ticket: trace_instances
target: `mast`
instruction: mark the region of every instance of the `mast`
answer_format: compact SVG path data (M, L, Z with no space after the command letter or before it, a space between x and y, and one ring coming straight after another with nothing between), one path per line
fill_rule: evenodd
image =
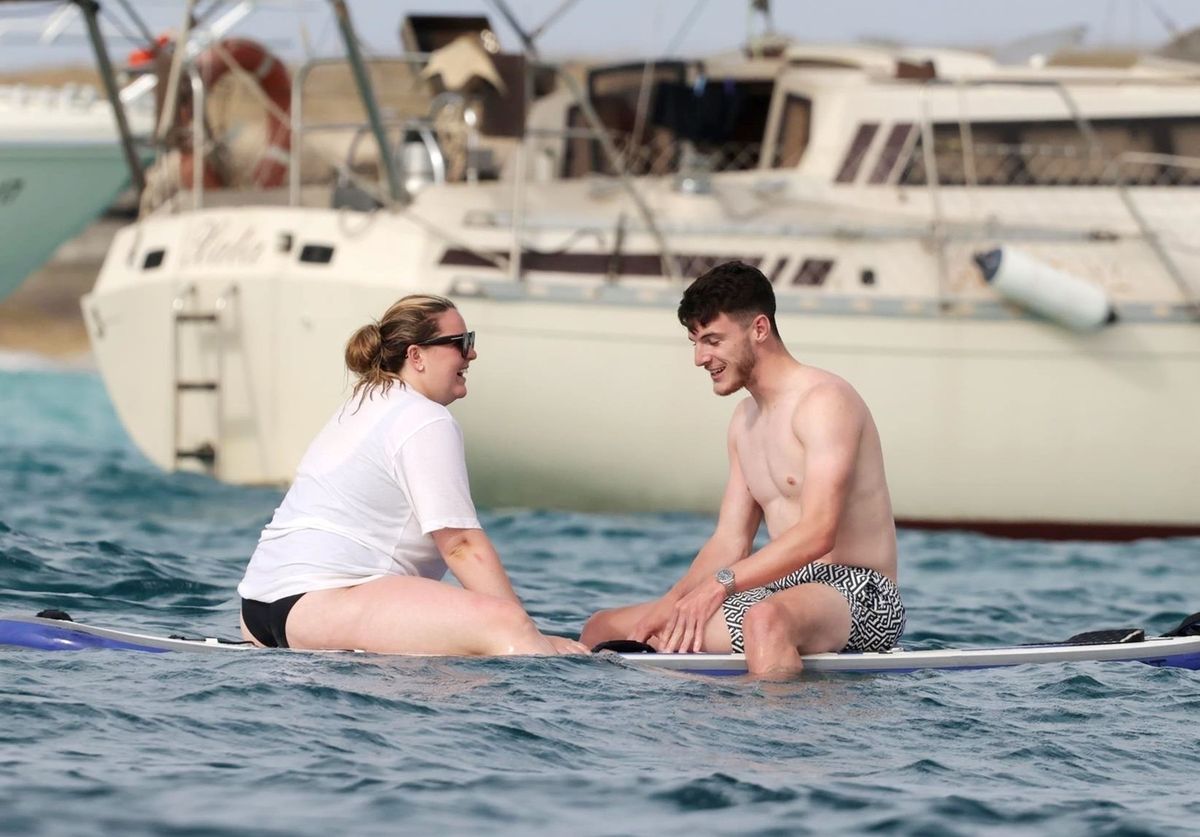
M379 149L380 158L387 176L390 197L395 201L403 204L408 202L409 198L399 178L394 159L391 153L370 78L363 63L356 36L345 0L331 0L341 35L345 45L348 59L375 138Z
M94 0L72 0L82 13L85 21L106 95L113 110L126 162L130 171L131 181L137 193L139 201L145 188L145 175L135 148L134 140L127 119L105 43L101 34L97 18L99 4Z

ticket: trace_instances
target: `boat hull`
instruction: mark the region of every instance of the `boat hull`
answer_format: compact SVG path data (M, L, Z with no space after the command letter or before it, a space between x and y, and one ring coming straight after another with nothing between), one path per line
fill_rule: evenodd
M0 300L8 295L51 257L59 245L73 237L108 207L128 182L129 172L118 144L111 139L106 142L46 143L0 142Z
M83 309L99 368L118 413L137 445L163 469L203 467L175 455L211 442L217 454L209 473L233 483L287 483L311 438L351 390L341 359L347 337L406 292L446 293L454 298L479 338L466 398L451 406L465 431L473 492L480 504L612 511L715 510L728 469L724 444L727 422L738 397L715 397L674 314L681 286L660 278L630 282L513 280L441 264L442 243L423 237L401 213L346 217L320 210L242 209L197 212L142 222L120 234ZM796 358L844 376L862 393L880 428L896 518L945 525L990 524L1039 531L1115 527L1131 533L1200 531L1200 448L1190 443L1200 411L1200 330L1194 322L1149 316L1081 334L994 303L947 314L926 299L882 296L855 300L779 293L779 329ZM327 264L296 258L320 244L335 253ZM219 381L218 391L176 389L181 381ZM218 313L211 323L174 321L188 311Z

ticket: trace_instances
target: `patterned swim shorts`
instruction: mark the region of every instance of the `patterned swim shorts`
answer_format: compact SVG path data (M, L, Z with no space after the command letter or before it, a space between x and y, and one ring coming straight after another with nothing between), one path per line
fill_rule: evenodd
M764 600L776 592L806 583L825 584L838 591L849 603L852 625L845 651L874 652L886 651L896 646L906 624L905 609L898 590L892 581L876 571L858 567L813 562L786 576L763 587L754 588L729 596L722 605L734 653L743 653L745 649L742 622L747 610L753 605Z

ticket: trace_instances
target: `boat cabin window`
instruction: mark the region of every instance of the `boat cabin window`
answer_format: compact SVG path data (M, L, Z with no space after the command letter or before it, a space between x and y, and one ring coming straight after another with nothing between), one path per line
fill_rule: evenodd
M652 65L636 64L593 71L588 78L589 99L605 129L609 132L626 172L632 175L661 175L678 171L681 165L702 165L708 171L746 170L757 167L772 94L772 82L698 77L688 82L687 66L680 62L665 62ZM563 166L563 177L578 177L593 173L615 174L581 109L576 105L567 112L569 135Z
M776 168L794 168L799 164L809 140L811 113L811 101L804 97L788 94L779 123L772 166ZM875 126L870 126L865 137L860 128L860 134L855 139L855 144L863 143L860 153L865 153L866 148L874 134Z
M839 168L835 181L841 183L853 182L857 176L860 167L879 127L878 123L860 123L857 128L855 134ZM777 144L775 157L777 166L781 155Z
M1018 186L1107 186L1122 182L1129 185L1192 185L1200 183L1200 169L1172 165L1169 161L1140 159L1137 154L1200 157L1200 116L1198 117L1091 120L1089 136L1074 121L1022 122L939 123L933 126L933 160L939 185ZM898 180L901 185L926 185L929 181L923 135L919 133L910 154L906 155Z
M653 121L667 130L681 143L689 143L706 170L715 172L754 169L758 164L774 84L769 81L750 81L707 79L702 77L690 84L663 85Z
M682 83L687 74L684 62L668 61L651 64L637 63L599 68L589 72L587 80L587 96L601 123L608 132L629 174L660 174L672 171L675 160L675 150L669 137L648 118L654 111L662 84ZM567 113L568 136L563 163L563 177L579 177L594 173L615 174L591 125L578 105L573 105Z
M883 147L879 154L871 174L869 182L874 183L882 183L887 182L898 161L904 154L916 132L916 126L910 122L899 122L892 125L887 134Z

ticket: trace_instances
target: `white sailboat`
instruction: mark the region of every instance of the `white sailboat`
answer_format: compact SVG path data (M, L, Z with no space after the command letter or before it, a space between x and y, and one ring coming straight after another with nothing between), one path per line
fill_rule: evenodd
M473 489L482 504L635 510L715 509L725 474L723 431L734 402L713 397L673 313L685 281L719 261L736 257L758 265L776 283L781 334L798 359L844 375L863 393L880 426L897 517L902 521L1044 534L1200 532L1200 252L1188 241L1200 218L1200 81L1196 66L1156 59L1130 67L1006 67L978 55L945 50L784 44L707 59L592 68L576 96L566 74L548 96L520 56L492 56L500 83L474 81L476 97L439 96L437 118L391 120L380 113L346 18L348 55L359 76L369 118L358 132L383 148L375 182L348 184L358 169L347 159L337 188L304 187L295 164L289 189L263 192L257 205L228 206L220 195L194 188L121 231L83 308L98 365L118 413L138 446L163 468L198 468L233 483L285 482L311 437L349 390L340 352L350 333L404 293L433 292L454 297L479 339L468 398L454 406L466 433ZM308 64L296 70L289 124L293 148L315 133L301 111Z
M130 180L110 105L90 86L36 87L3 84L0 88L0 300L5 297L51 256L58 246L75 235L108 207ZM148 114L140 122L141 129L148 130L150 119Z

